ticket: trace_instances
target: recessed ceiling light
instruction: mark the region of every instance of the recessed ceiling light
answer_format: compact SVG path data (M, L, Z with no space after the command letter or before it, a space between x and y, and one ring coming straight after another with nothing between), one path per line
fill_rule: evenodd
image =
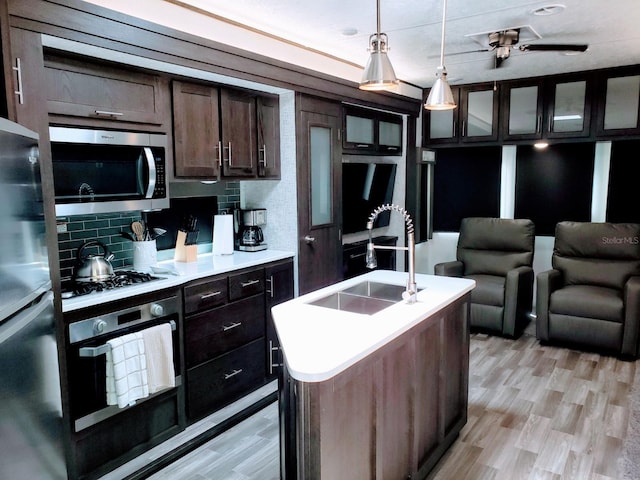
M566 9L566 6L561 4L552 4L533 9L530 13L537 16L547 16L554 15L558 14L562 12Z
M358 29L351 27L347 27L349 28L344 28L341 32L342 35L345 36L349 37L350 36L356 36L354 35L358 34Z

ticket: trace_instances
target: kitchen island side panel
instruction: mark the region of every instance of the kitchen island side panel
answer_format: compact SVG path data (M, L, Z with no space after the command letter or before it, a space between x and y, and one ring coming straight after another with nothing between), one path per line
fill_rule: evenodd
M289 404L290 411L284 411L281 418L286 435L293 435L295 452L283 452L285 462L297 472L297 479L324 480L347 477L351 479L392 478L425 478L458 435L467 418L468 354L469 347L467 321L469 295L468 293L338 375L324 382L305 382L286 379L295 385L294 401ZM295 432L287 421L295 418Z

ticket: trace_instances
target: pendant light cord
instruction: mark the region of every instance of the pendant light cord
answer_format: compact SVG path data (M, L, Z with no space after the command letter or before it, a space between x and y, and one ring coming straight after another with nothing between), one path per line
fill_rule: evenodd
M442 24L441 43L441 47L440 66L444 68L444 54L445 46L444 48L445 42L445 30L446 14L446 10L447 0L444 0L443 5L443 15Z
M377 35L378 47L380 44L380 40L381 26L381 22L380 17L381 19L380 10L380 0L377 0Z

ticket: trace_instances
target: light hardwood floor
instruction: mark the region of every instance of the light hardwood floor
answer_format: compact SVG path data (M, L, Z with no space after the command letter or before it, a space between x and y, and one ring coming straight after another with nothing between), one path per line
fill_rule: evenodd
M635 374L636 364L598 355L549 346L541 346L533 336L525 335L515 341L498 337L476 334L471 338L469 402L469 419L459 437L431 474L428 480L520 480L531 479L620 480L619 459L629 419L629 393ZM273 404L155 475L151 479L236 480L274 480L279 478L277 406Z

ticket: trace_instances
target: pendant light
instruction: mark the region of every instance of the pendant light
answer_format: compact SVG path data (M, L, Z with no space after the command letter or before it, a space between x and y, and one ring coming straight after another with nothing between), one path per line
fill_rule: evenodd
M377 0L377 29L376 33L370 36L369 41L371 54L363 73L359 88L365 90L392 90L396 89L399 83L389 59L387 55L388 47L388 39L386 34L380 32L380 0Z
M445 31L446 13L446 6L447 0L444 0L443 9L441 44L440 64L437 69L436 74L436 80L429 94L424 106L428 110L448 110L456 108L456 106L451 89L446 79L447 73L444 64Z

